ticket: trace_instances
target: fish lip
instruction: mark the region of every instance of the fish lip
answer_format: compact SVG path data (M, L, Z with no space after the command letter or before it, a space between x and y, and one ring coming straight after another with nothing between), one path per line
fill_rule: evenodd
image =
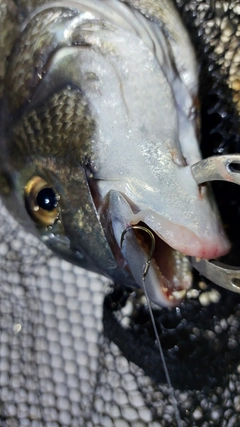
M155 226L154 230L157 236L161 239L173 249L182 253L187 256L208 259L214 259L226 255L229 251L231 246L225 235L223 230L219 227L218 232L218 240L210 239L207 232L205 236L197 236L194 231L182 226L180 226L169 221L164 218L161 218L161 227ZM152 219L150 222L147 215L145 221L150 230L152 221ZM153 212L152 216L154 220L157 224L158 213L156 217ZM171 230L171 233L166 232L166 230Z

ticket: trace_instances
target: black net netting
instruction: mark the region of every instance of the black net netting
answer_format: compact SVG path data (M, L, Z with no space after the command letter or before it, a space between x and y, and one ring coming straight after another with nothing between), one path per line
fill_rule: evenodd
M176 419L162 365L156 345L152 325L143 295L112 284L107 279L80 269L55 257L37 240L18 226L1 204L0 254L0 427L32 426L63 427L157 427L176 426ZM236 427L240 425L240 296L220 289L196 274L193 288L179 308L171 309L154 308L154 314L182 422L183 427L207 426ZM200 66L200 90L202 106L202 148L204 156L221 153L239 152L240 72L240 7L238 1L190 0L178 0L177 5L192 38ZM233 242L233 249L227 261L239 265L239 189L221 184L214 188L226 228Z

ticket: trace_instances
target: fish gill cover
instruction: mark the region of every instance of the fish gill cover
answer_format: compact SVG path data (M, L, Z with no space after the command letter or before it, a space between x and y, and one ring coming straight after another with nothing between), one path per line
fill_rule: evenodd
M176 425L176 420L163 370L156 347L151 321L142 293L114 285L99 275L82 270L56 258L37 240L16 224L4 207L1 207L0 328L0 426L63 427L129 427L163 427ZM217 288L196 274L193 290L189 291L187 299L176 309L154 308L154 314L183 426L209 426L232 427L240 425L240 339L240 299L238 295ZM205 157L217 153L235 153L240 151L239 137L240 9L237 1L184 1L178 0L177 4L184 22L190 33L200 67L200 85L202 124L202 150ZM234 247L225 261L239 266L239 235L239 189L230 185L218 184L214 188L225 226Z

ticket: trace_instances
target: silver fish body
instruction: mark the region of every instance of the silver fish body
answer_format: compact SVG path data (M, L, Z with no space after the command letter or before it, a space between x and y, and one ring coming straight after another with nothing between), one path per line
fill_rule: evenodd
M0 171L1 193L10 211L59 255L85 268L99 272L124 285L142 286L142 267L148 258L149 244L142 233L131 230L121 244L122 232L133 225L143 224L153 231L156 241L156 248L146 281L149 297L158 304L177 305L191 285L191 272L186 255L212 259L229 251L229 243L224 234L215 205L206 187L199 188L191 174L191 165L201 159L198 143L199 124L198 111L198 88L197 65L190 39L172 2L168 0L155 1L139 0L78 0L52 2L44 1L38 7L31 1L26 10L26 19L20 20L20 9L11 10L17 24L3 59L5 66L2 76L1 115L1 166ZM5 13L4 26L9 21ZM2 0L1 7L7 4Z

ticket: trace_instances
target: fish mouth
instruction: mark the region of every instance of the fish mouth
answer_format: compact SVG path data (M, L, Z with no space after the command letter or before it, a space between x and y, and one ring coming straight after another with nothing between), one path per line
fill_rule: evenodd
M123 232L121 239L121 251L127 263L127 268L129 268L132 275L137 283L143 286L143 279L145 282L145 288L147 292L147 296L154 302L163 306L175 306L180 303L185 296L192 283L191 265L187 257L180 252L174 249L170 246L160 237L144 223L141 222L136 225L132 225ZM146 275L144 274L146 265L148 267Z
M141 218L142 212L134 212L135 206L121 194L113 190L108 193L106 198L99 206L98 211L103 228L107 239L118 266L126 271L132 277L132 287L143 287L143 277L145 282L145 289L150 300L158 305L165 306L175 306L179 304L185 296L192 283L191 265L187 256L172 247L152 228L145 222ZM144 278L143 271L147 264L149 264L147 272Z
M104 182L88 179L89 185L96 208L107 240L119 269L124 270L130 275L132 286L143 287L143 276L145 282L145 286L149 299L160 306L177 306L185 296L192 284L192 269L189 257L195 257L209 259L213 259L226 254L229 250L229 242L226 237L216 214L204 198L195 200L196 208L196 215L189 209L190 218L188 222L180 214L174 217L177 221L165 214L164 209L157 211L151 207L149 203L143 202L131 193L126 188L120 187L126 191L116 190L117 182L108 183L106 192ZM151 256L151 248L152 242L148 235L152 233L155 243L155 247ZM144 278L143 274L144 269L149 262L149 268ZM144 191L141 187L135 191L136 195ZM197 215L202 209L204 213L203 217ZM149 191L144 200L150 200ZM131 199L126 193L133 195ZM190 198L187 199L190 207ZM119 280L115 275L114 279Z

